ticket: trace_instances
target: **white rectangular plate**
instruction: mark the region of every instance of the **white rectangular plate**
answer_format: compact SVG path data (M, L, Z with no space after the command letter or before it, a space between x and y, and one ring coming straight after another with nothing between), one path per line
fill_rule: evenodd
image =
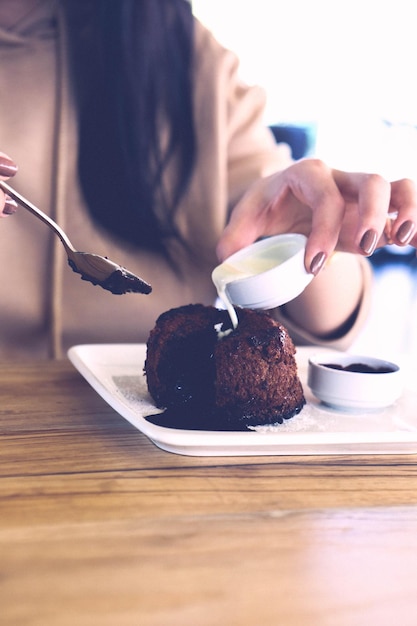
M411 381L417 373L405 363L401 363L405 374L405 388L402 397L393 405L377 412L357 413L339 412L324 406L315 399L307 386L308 357L318 350L310 348L298 348L296 357L307 403L300 413L281 425L261 428L255 431L231 432L184 430L162 427L148 422L145 417L158 412L148 392L143 370L147 347L143 344L97 344L73 346L68 353L70 361L98 394L117 412L145 435L161 449L178 454L201 456L303 455L330 454L392 454L417 453L417 394Z

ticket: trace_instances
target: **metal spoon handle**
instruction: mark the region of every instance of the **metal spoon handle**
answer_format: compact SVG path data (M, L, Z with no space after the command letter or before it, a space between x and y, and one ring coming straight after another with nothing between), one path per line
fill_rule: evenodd
M148 294L152 291L151 285L131 272L113 262L108 258L86 252L77 251L71 243L65 232L52 219L3 181L0 181L0 188L9 196L48 226L60 239L67 253L69 264L74 272L81 274L82 278L115 294L121 294L129 292Z
M0 181L0 188L9 196L14 199L17 203L37 217L56 233L64 245L69 251L74 252L75 249L65 232L60 228L56 222L11 187L5 181Z

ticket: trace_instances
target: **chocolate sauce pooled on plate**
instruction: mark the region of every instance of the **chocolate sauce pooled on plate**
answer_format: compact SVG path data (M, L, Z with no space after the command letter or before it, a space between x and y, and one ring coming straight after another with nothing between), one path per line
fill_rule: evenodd
M167 428L187 430L210 431L220 431L224 432L235 431L248 431L251 425L257 424L257 419L249 415L242 415L241 418L235 416L231 416L217 408L212 408L206 411L201 409L197 412L188 412L178 407L174 408L171 407L159 413L148 415L144 418L150 423ZM300 405L293 413L286 416L278 417L274 417L270 422L276 424L281 424L300 412L302 408Z

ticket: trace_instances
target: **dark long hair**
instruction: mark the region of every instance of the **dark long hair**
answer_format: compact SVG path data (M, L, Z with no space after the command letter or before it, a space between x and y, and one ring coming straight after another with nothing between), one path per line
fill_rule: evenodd
M169 237L179 238L174 219L176 210L190 180L196 151L193 118L192 94L193 48L193 19L190 3L185 0L66 0L72 71L77 96L80 134L79 163L79 178L88 208L95 220L114 235L125 242L159 252L166 252ZM174 175L173 189L164 188L164 176L168 167ZM164 128L164 140L161 145L161 129Z

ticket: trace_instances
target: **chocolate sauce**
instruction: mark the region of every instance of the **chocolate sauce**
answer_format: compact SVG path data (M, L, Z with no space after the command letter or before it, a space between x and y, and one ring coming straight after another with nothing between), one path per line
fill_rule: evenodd
M198 412L197 417L195 413L188 413L184 410L169 408L171 409L165 409L162 413L146 416L146 420L156 425L168 428L184 430L223 431L243 431L247 430L247 424L235 420L231 421L223 416L218 412Z
M186 430L231 432L232 431L248 431L250 426L255 426L259 425L259 419L251 415L233 416L216 408L189 411L183 407L165 409L162 413L154 414L145 417L146 420L153 424L168 428ZM285 416L276 416L272 418L269 423L274 424L282 423L298 414L304 406L296 407L298 408ZM262 423L267 424L264 420Z
M369 373L373 374L377 373L391 373L395 371L394 369L388 366L381 366L377 367L371 366L367 364L361 363L354 363L347 365L343 366L339 364L331 363L321 363L322 366L332 369L358 373Z
M119 267L107 277L104 281L100 281L92 277L85 273L80 272L74 263L69 258L68 262L73 271L80 274L82 280L90 282L94 285L99 286L115 295L121 295L130 292L135 293L148 294L152 292L152 286L121 266Z
M97 283L103 288L110 291L112 294L121 295L130 292L135 293L148 294L152 292L152 286L141 279L124 268L122 267L116 270L104 281Z

